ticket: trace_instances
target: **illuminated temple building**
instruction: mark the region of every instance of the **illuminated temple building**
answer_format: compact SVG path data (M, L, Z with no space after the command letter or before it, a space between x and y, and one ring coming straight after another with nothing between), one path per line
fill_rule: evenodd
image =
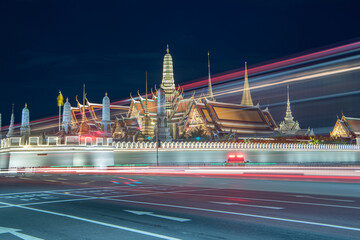
M209 78L208 91L206 96L184 98L183 92L180 87L175 88L172 57L167 46L167 48L163 63L163 75L160 87L165 93L165 99L167 119L169 129L172 139L184 138L187 132L190 132L197 128L202 128L210 138L215 139L223 134L243 135L255 135L262 136L272 134L277 127L275 122L268 109L261 109L259 105L253 105L249 86L246 63L245 70L243 94L241 104L234 104L222 102L217 102L212 91L210 71L210 62L208 62L209 72ZM158 108L157 103L158 89L154 94L151 90L150 99L146 90L145 98L138 93L138 99L130 98L132 99L129 111L126 116L121 116L118 120L114 133L114 137L118 139L130 140L143 139L151 139L156 135L157 115Z
M348 117L342 115L341 119L337 118L337 120L333 129L330 134L331 137L336 138L342 138L350 140L352 140L356 139L357 143L360 144L360 118L356 118Z
M88 100L84 85L82 101L81 103L76 96L76 106L72 106L67 98L63 108L61 123L61 128L59 133L58 117L48 118L45 123L32 122L21 126L22 135L31 135L36 136L44 135L61 137L63 142L65 138L80 136L102 138L112 138L118 141L132 141L153 140L159 132L159 140L166 141L184 139L194 131L201 129L209 139L217 140L223 136L242 137L253 136L257 137L272 136L278 132L278 127L268 109L261 108L259 104L254 105L252 99L249 85L247 67L245 62L243 91L240 104L221 102L217 101L212 89L210 69L210 58L208 52L208 86L207 93L195 98L195 91L192 96L186 98L180 86L176 87L174 78L173 61L168 46L163 61L163 72L160 87L152 89L149 94L146 80L145 96L138 93L136 97L131 96L130 106L125 106L110 104L110 100L106 93L101 103L94 103ZM281 129L289 125L289 120L293 121L289 103L284 125L281 125ZM14 130L13 114L8 136L20 135L19 129ZM159 99L160 94L164 94L163 98Z
M314 130L309 128L307 129L301 129L298 121L294 121L294 117L292 116L292 112L290 106L289 86L287 86L287 103L286 114L283 121L279 124L279 132L284 135L287 136L313 136L315 135L313 131Z

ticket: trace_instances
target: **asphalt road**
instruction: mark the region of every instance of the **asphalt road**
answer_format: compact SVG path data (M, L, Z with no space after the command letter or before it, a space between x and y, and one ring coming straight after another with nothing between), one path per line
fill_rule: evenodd
M51 240L108 239L315 239L360 239L360 198L349 193L360 191L360 184L355 183L313 182L278 180L269 180L213 178L202 176L183 177L126 175L91 175L45 174L9 175L3 174L0 178L0 240L24 239L29 240L47 239ZM341 189L347 189L342 196Z

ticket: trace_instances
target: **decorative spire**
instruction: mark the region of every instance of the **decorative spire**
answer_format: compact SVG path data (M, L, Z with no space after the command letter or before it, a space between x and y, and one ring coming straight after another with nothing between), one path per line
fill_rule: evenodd
M286 114L284 118L284 121L281 122L279 126L279 130L284 133L288 133L295 134L297 130L300 130L299 124L296 120L296 123L293 119L292 113L290 107L289 89L289 85L287 85L287 105Z
M147 70L146 72L146 93L145 97L146 95L145 110L145 114L147 117L149 113L148 106L148 95L147 80Z
M248 80L247 66L247 62L245 62L244 79L244 85L242 99L241 104L244 105L253 106L253 102L251 97L249 85Z
M289 85L287 85L287 108L286 112L285 121L292 121L293 119L293 118L290 106L289 91Z
M65 134L67 134L71 132L71 105L67 98L66 97L66 101L63 108L63 115L62 124Z
M7 135L5 136L8 137L13 137L14 135L14 104L12 104L12 113L11 115L10 124Z
M107 90L105 93L105 96L108 96Z
M211 78L210 65L210 54L208 50L208 99L212 101L215 101L212 90Z
M21 136L23 136L28 137L30 133L30 118L29 109L27 107L27 103L25 103L25 106L22 111L21 126L20 130Z
M85 89L85 82L83 85L83 107L82 122L86 121L85 120L85 100L86 96Z
M174 77L173 70L173 62L172 57L169 52L169 48L167 44L167 46L166 53L164 57L163 64L163 74L161 86L167 94L169 92L175 91Z
M86 122L85 107L86 92L85 91L85 84L83 84L83 100L82 121L80 125L78 134L80 135L84 135L89 133L89 127Z

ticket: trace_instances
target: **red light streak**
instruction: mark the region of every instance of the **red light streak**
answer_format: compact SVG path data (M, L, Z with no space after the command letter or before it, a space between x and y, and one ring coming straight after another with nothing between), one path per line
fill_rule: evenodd
M250 68L248 68L248 75L252 74L261 73L267 71L292 65L319 58L325 57L344 52L354 50L360 48L360 41L323 50L283 60ZM244 70L239 70L237 69L232 71L219 74L212 77L212 83L217 83L235 78L239 78L244 76ZM202 87L208 84L208 80L206 77L201 79L197 79L184 84L180 87L185 90L189 90L195 88ZM38 123L42 123L53 120L58 119L58 116L52 116L46 118L34 120L30 122L31 124ZM112 102L113 105L120 104L126 104L132 99L126 98L128 99L124 99ZM5 126L1 129L8 129L9 126ZM292 81L285 81L281 83L287 83ZM16 124L13 126L18 126L21 124ZM250 88L254 90L254 87ZM263 87L268 85L264 85Z

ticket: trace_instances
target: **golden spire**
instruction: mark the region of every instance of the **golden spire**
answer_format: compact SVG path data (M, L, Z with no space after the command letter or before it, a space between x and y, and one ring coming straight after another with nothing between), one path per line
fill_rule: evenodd
M83 109L82 122L86 121L85 120L85 94L86 96L85 91L85 82L83 85Z
M106 90L105 95L106 97L108 94Z
M244 85L242 99L241 103L242 105L253 106L252 98L251 97L249 85L248 80L247 66L247 62L245 62L244 79Z
M210 54L208 50L208 99L212 101L215 101L212 90L211 78L210 67Z
M148 95L147 80L147 70L146 72L146 95L145 110L145 115L147 116L149 112L148 109Z
M171 92L175 91L174 77L173 68L173 62L172 57L169 52L169 45L167 45L166 53L163 60L163 71L162 82L160 86L164 89L167 94Z
M27 108L27 103L25 103L25 108Z

